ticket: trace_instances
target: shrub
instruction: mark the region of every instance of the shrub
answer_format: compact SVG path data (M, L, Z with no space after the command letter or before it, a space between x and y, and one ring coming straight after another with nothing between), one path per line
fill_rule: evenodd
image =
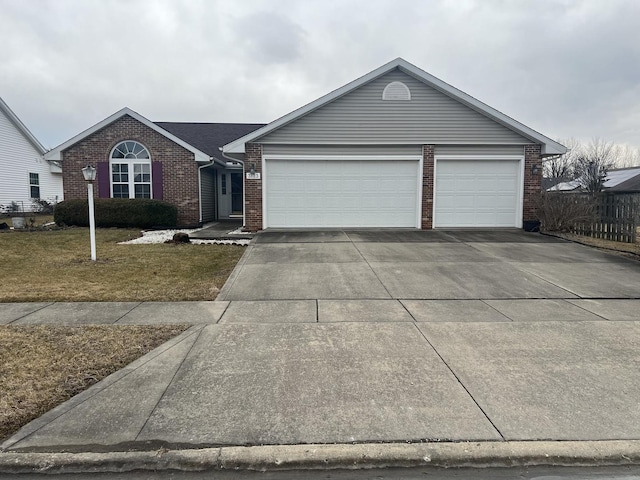
M541 222L541 230L549 232L570 232L578 223L585 223L594 222L596 215L596 198L592 195L588 195L573 193L547 192L542 192L535 198L535 203L538 215Z
M148 228L156 226L172 227L177 225L177 208L170 204L159 200L143 199L95 199L95 221L97 227ZM83 199L64 200L57 204L54 213L54 221L59 225L88 226L88 201Z
M33 199L32 202L33 207L32 210L34 212L48 215L54 213L54 204L44 199Z

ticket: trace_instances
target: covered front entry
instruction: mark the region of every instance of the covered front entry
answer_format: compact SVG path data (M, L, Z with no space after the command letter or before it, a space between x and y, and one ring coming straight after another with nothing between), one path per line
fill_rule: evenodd
M265 205L264 228L347 228L390 227L419 228L419 222L420 173L421 163L418 157L414 160L364 159L318 159L301 160L265 159L264 194Z
M508 158L495 160L491 159L436 159L434 207L434 227L522 227L522 222L521 159Z
M241 169L223 169L219 170L217 187L218 195L218 219L238 218L242 217L243 211L242 205L243 203L243 174Z

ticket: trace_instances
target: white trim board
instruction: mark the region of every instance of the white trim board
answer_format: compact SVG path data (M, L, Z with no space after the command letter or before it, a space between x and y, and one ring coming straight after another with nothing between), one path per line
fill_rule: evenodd
M417 160L422 159L422 155L338 155L333 155L329 154L321 155L294 155L288 154L284 155L274 154L263 155L263 159L272 160L309 160L347 161L354 161L361 160L374 161L397 160Z

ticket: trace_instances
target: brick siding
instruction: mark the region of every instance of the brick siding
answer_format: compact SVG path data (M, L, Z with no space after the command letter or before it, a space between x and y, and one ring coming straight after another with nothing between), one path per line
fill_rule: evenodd
M194 225L199 223L199 202L198 167L193 156L195 155L127 114L107 126L80 141L62 152L63 187L65 199L86 198L87 188L81 170L88 164L96 166L97 162L108 162L111 151L120 142L126 140L138 141L148 149L152 161L163 163L163 200L173 204L178 208L178 224L183 225ZM95 195L99 197L98 185L96 181Z
M540 193L542 189L541 183L542 179L542 175L541 146L537 144L525 145L524 187L523 210L523 221L532 221L539 220L535 206L535 202L536 198ZM538 173L535 176L532 172L532 167L537 164Z
M434 155L435 145L423 145L422 149L423 159L421 215L421 229L432 229L433 225L433 210L434 188Z
M246 179L246 175L243 174L244 178L245 212L245 228L249 231L257 231L263 228L262 183L265 179L261 176L261 180ZM256 173L262 174L262 144L245 144L245 173L249 170L251 164L254 164Z

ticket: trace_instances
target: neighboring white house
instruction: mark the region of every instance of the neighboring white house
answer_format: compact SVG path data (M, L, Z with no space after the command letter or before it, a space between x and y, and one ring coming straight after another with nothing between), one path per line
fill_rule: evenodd
M44 160L43 156L46 150L42 145L0 97L0 172L0 206L5 207L14 202L18 203L25 211L33 210L33 200L38 198L53 202L60 202L63 198L62 169L55 163Z

